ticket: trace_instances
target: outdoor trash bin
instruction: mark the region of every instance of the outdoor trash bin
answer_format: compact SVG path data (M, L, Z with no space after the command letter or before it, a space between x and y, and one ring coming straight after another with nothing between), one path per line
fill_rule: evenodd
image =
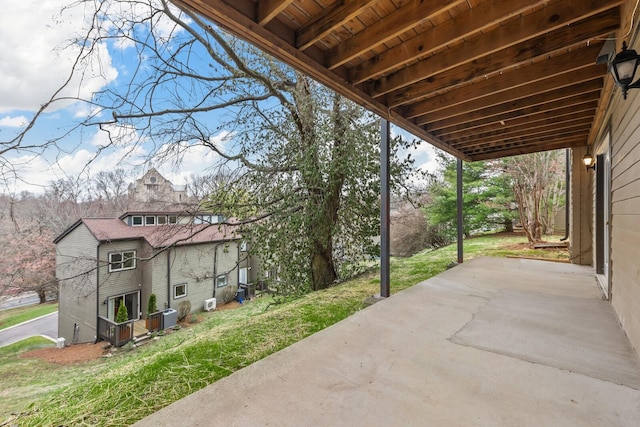
M242 304L245 298L245 290L241 288L239 288L236 295L236 300Z
M162 330L170 328L176 325L177 321L177 311L174 309L170 308L162 311L162 321L161 326Z

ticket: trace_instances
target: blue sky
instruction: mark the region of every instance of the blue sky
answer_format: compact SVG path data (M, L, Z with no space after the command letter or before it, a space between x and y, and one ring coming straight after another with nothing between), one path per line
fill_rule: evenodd
M68 0L8 0L0 17L0 51L4 54L0 65L0 141L6 141L22 129L41 105L46 102L68 77L78 50L69 46L69 40L80 35L85 17L80 7L60 12ZM98 172L112 169L117 165L127 168L135 168L139 176L143 173L143 162L147 154L143 145L136 148L132 154L127 144L104 151L95 159L98 148L106 143L106 134L92 128L84 128L82 135L76 133L65 139L59 146L59 150L36 151L4 154L5 159L9 160L20 175L20 179L0 185L0 193L18 193L24 190L40 193L51 180L81 175L89 176ZM71 96L79 94L84 98L110 84L116 84L132 70L128 61L130 45L101 46L99 69L90 76L84 75L82 82L78 77L72 81L66 94ZM87 106L79 103L60 103L51 108L38 122L37 126L29 133L28 144L41 145L43 141L62 134L79 118L91 113ZM184 184L190 174L203 174L215 159L207 148L197 147L190 150L184 157L178 169L172 164L155 164L162 174L176 184ZM413 155L424 169L435 170L433 148L425 142ZM134 130L114 127L111 131L125 132L129 141L136 141L138 137ZM223 130L215 138L221 141L228 137L228 133ZM393 132L402 132L394 126Z

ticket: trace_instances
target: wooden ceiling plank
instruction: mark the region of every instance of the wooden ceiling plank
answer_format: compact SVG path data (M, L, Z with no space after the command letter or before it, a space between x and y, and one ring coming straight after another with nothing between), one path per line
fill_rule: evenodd
M453 127L457 129L470 128L501 120L508 120L521 116L564 107L570 107L591 101L597 102L602 84L602 78L578 84L573 87L569 86L551 91L522 98L500 105L485 108L481 110L471 111L463 115L450 116L437 121L430 122L426 127L428 131L432 132ZM578 91L579 95L575 95L574 91ZM586 91L587 86L590 90Z
M489 151L468 156L474 161L488 160L525 154L529 154L539 152L560 149L582 147L586 146L586 138L580 137L572 137L552 141L543 145L533 144L515 148L509 148L493 151Z
M446 11L466 0L435 0L427 2L423 0L411 0L405 5L371 25L351 38L340 43L327 52L325 64L329 70L333 70L365 52L374 48L406 32L433 16Z
M586 28L591 24L598 24L602 22L588 22L584 21L575 25L586 31L581 33L577 28L567 27L526 42L495 53L489 57L480 58L475 63L467 63L454 69L440 73L420 82L393 92L386 96L386 103L392 108L428 97L432 94L469 81L483 72L490 78L498 73L510 73L515 69L509 64L515 64L519 67L525 66L533 59L543 58L547 53L560 51L566 49L566 46L575 46L585 40L610 34L617 26L616 20L610 20L608 26L595 28L591 32Z
M581 129L590 129L593 117L593 113L586 116L571 118L568 120L558 120L557 122L541 126L536 126L500 135L496 135L479 138L467 138L463 141L457 139L450 141L452 147L465 151L470 147L480 146L480 147L502 142L507 143L511 141L516 141L523 142L533 138L545 136L553 137L570 130Z
M595 112L595 108L577 112L571 112L555 118L549 118L542 120L528 122L515 126L503 126L503 129L494 130L487 132L476 134L468 134L462 133L455 136L449 136L445 138L441 135L437 135L446 142L451 141L451 145L456 148L460 148L469 144L476 144L501 139L505 140L509 138L534 134L539 132L543 132L549 129L559 129L569 125L583 124L590 124Z
M596 5L607 5L617 1L611 0L606 4L600 0L591 0L587 2L580 2L580 7L574 3L560 2L517 20L511 20L494 31L460 44L378 80L371 95L375 97L395 91L388 99L391 107L400 105L397 100L403 101L420 92L425 96L444 87L462 83L479 74L488 74L513 67L520 63L577 43L581 41L609 34L619 27L620 18L618 8L610 9L596 15L591 13ZM400 89L418 82L422 83L412 86L409 92ZM440 87L433 83L441 80ZM455 67L459 70L450 73ZM590 16L578 22L584 16ZM431 78L438 75L443 78Z
M541 122L564 118L565 116L580 115L586 112L593 114L598 105L596 100L585 103L554 109L552 105L548 105L543 111L531 114L521 114L515 115L510 119L494 119L489 122L482 125L469 126L461 125L458 127L448 128L441 132L435 132L442 140L454 139L459 140L464 136L480 136L494 132L498 132L503 128L516 129L522 126L526 126L535 125Z
M347 98L367 108L372 112L388 120L429 143L457 157L468 160L467 156L463 153L454 149L421 127L392 111L373 99L357 87L350 85L340 74L328 70L320 64L312 57L306 54L310 49L301 52L293 47L294 37L293 30L288 36L283 24L278 34L272 31L271 26L276 24L279 20L274 20L264 27L257 24L248 8L249 2L253 7L253 2L247 1L234 0L233 6L223 0L172 0L176 6L193 11L207 17L229 32L261 49L302 72ZM284 42L289 39L291 43ZM255 11L255 6L250 9Z
M544 62L525 67L469 85L448 92L442 95L415 103L401 109L402 115L408 118L412 118L424 115L435 117L441 117L455 115L449 112L462 111L471 111L515 99L597 78L606 74L606 64L595 65L595 55L599 49L591 47L584 49L577 49L566 55L561 55ZM440 110L446 110L450 113L437 114Z
M523 138L515 140L506 141L497 143L497 142L475 146L464 151L474 154L497 149L547 143L552 143L556 140L567 138L580 137L587 138L590 126L585 126L587 127L569 129L558 132L551 132L527 138Z
M545 135L520 141L514 141L503 143L486 144L485 146L479 147L474 147L464 150L471 156L492 151L529 146L542 146L554 143L561 140L572 139L581 139L586 140L589 129L584 129L580 130L570 131L561 134L549 136Z
M262 26L274 19L274 18L290 5L295 0L261 0L257 1L256 8L257 23Z
M343 0L339 0L326 9L319 15L296 31L296 48L303 50L315 43L322 38L328 35L334 29L353 19L365 9L371 6L372 2L376 4L377 0L355 0L351 1Z
M494 0L482 3L477 7L470 9L466 12L458 15L431 30L426 31L411 39L405 41L401 44L384 52L379 55L356 66L350 72L350 81L355 84L361 83L367 80L372 79L415 60L420 59L441 48L461 40L469 35L494 25L502 20L531 8L532 4L531 0Z

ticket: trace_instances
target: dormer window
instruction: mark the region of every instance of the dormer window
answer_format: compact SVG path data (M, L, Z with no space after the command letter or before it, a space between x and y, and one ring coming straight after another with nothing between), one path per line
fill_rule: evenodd
M143 224L143 217L141 216L132 216L131 219L131 225L136 226L142 226Z
M150 226L156 225L156 217L154 216L146 216L145 219L145 225Z

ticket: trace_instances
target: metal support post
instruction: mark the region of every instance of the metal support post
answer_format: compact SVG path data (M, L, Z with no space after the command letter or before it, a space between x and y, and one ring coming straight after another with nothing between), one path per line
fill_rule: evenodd
M380 252L380 297L386 298L390 296L390 163L390 123L385 119L381 119L380 165L381 205L380 217L381 223L380 243L381 247Z
M461 159L457 159L457 261L459 264L463 263L463 217L463 163Z

